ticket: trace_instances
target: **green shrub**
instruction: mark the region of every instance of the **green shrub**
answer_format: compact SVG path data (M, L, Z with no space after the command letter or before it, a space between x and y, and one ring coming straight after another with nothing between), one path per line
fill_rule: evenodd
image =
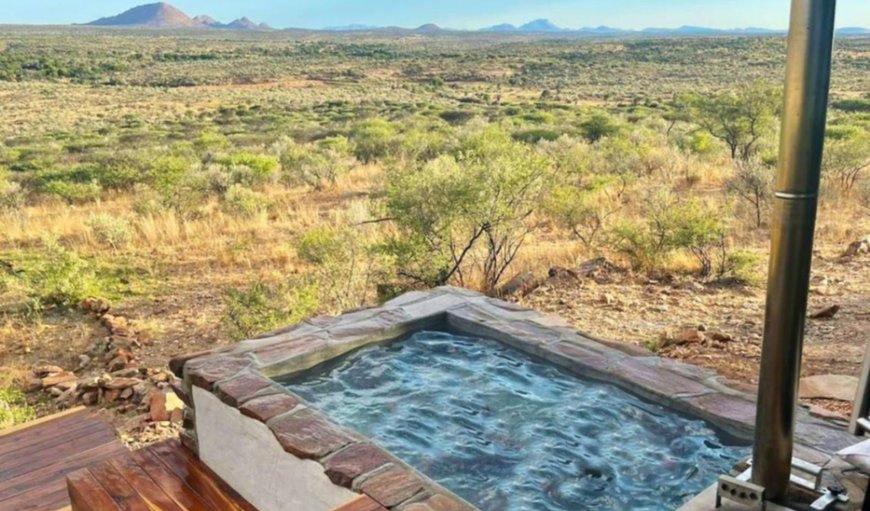
M34 259L19 277L23 283L32 310L36 313L49 306L71 307L79 304L84 298L102 295L101 287L91 263L80 257L77 253L62 246L55 240L47 240L44 245L44 251L38 258Z
M19 391L9 388L0 388L0 430L14 426L32 420L36 418L36 412L27 402L24 395Z
M696 131L686 135L686 136L679 141L680 147L693 154L704 155L712 153L716 147L713 137L707 131Z
M397 250L393 255L401 265L398 270L401 276L426 285L439 285L454 279L461 283L471 261L476 255L488 292L494 289L522 246L529 231L527 220L534 211L540 207L541 199L548 189L551 169L548 161L533 148L514 141L507 132L495 127L468 133L462 140L456 155L445 155L424 164L397 166L388 172L384 204L389 217L394 219L400 233L385 248ZM409 260L408 255L423 257L418 260Z
M283 326L287 326L298 322L315 313L319 308L319 291L316 285L309 284L293 285L276 285L258 281L243 290L230 289L226 290L225 322L227 323L231 337L235 340L247 339Z
M302 235L296 245L297 254L301 260L313 266L309 274L318 285L320 292L321 302L334 309L343 310L364 306L374 294L374 283L381 278L382 266L379 252L373 248L373 241L368 237L366 231L357 227L345 227L343 228L322 228L310 230Z
M77 204L96 201L100 199L102 190L98 182L83 183L62 181L49 181L40 187L40 192L51 195L59 196L67 202L73 204Z
M396 128L388 120L376 118L363 121L355 126L352 131L351 137L356 147L355 152L356 158L365 163L370 163L388 156L394 144L396 133Z
M467 123L475 117L475 112L467 110L453 110L451 111L446 111L439 114L439 117L446 122L452 125L463 125Z
M708 276L713 268L713 255L711 251L715 243L721 241L724 235L724 226L720 214L696 199L680 200L669 191L659 189L651 192L644 199L644 219L622 219L616 222L613 229L614 239L614 248L626 255L635 269L650 271L661 269L669 256L676 250L687 250L699 261L701 276Z
M416 162L420 163L432 160L453 149L454 141L451 130L436 127L424 126L412 128L404 132L397 151L399 158L408 162Z
M149 167L146 172L148 184L162 195L166 197L174 195L179 187L191 173L193 168L193 163L185 158L178 156L164 156L156 159Z
M107 214L99 214L88 217L87 225L97 240L102 244L114 249L118 249L126 245L131 241L133 236L129 222L122 218Z
M328 184L335 184L338 178L350 171L355 161L351 154L352 150L350 141L344 137L330 137L321 140L316 144L299 145L292 142L285 142L281 148L282 153L281 160L284 175L283 180L289 185L293 186L303 184L319 189Z
M614 135L619 132L619 126L612 116L604 112L594 112L591 116L580 123L580 129L582 134L589 142L593 143L603 138Z
M308 231L302 235L297 245L297 253L300 259L310 264L323 264L336 255L344 249L342 236L336 229L322 228Z
M118 189L129 190L137 183L145 181L146 177L145 172L148 166L138 155L134 155L128 152L124 153L116 153L101 153L91 157L91 162L82 165L75 169L79 181L95 181L105 189Z
M23 206L26 201L26 195L22 187L19 183L9 180L4 170L0 167L0 209L17 209Z
M762 283L763 275L761 270L762 258L759 254L752 252L742 251L724 252L720 258L716 276L720 280L731 280L736 282L753 286L757 286Z
M226 137L215 131L203 131L193 142L195 148L201 152L222 150L228 147L229 143Z
M513 139L519 141L529 144L536 144L543 140L552 142L558 139L562 135L558 131L542 128L535 128L514 132L512 135Z
M226 157L217 159L217 162L226 166L230 169L231 182L245 185L249 187L258 187L273 181L276 177L281 163L275 157L247 152L239 152Z
M604 231L608 219L616 213L621 207L620 198L618 192L608 195L607 190L610 184L604 179L599 178L581 186L571 184L555 186L543 202L543 208L546 214L552 218L556 224L568 230L587 247L592 247L597 243L599 235Z
M159 193L149 186L145 184L135 184L133 194L135 198L132 207L135 212L142 215L152 215L167 209Z
M268 201L264 195L240 184L232 184L223 197L221 205L223 210L230 214L246 217L250 217L254 216L268 208Z
M551 124L555 122L555 118L553 114L548 112L542 111L533 111L524 114L520 117L524 120L531 123L542 124Z
M870 112L870 99L863 99L855 98L853 99L845 99L832 102L832 106L837 109L847 112Z

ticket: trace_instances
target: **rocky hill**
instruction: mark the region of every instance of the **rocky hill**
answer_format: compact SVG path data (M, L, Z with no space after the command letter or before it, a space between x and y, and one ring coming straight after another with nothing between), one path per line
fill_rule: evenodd
M272 27L264 23L258 24L245 17L233 21L227 24L222 23L207 15L192 17L173 6L164 2L136 6L135 7L115 16L101 18L86 24L92 26L133 27L178 29L185 28L203 28L241 30L268 30Z

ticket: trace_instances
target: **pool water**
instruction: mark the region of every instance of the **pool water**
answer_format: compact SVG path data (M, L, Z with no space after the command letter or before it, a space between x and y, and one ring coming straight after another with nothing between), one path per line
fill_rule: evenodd
M688 419L610 385L581 379L497 342L437 332L421 332L402 342L365 348L283 384L342 425L358 431L484 511L673 510L728 471L748 450L725 443L705 421Z

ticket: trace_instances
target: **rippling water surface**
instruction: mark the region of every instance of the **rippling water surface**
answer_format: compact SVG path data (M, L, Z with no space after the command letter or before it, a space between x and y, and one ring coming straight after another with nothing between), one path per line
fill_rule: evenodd
M484 511L672 510L716 480L746 452L745 448L725 445L705 422L687 419L606 384L582 380L496 342L436 332L422 332L403 342L363 349L299 381L284 381L285 386L343 425L359 431Z

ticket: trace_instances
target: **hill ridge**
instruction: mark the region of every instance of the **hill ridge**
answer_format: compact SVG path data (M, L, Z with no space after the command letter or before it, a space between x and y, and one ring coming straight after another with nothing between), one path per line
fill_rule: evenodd
M161 28L206 28L244 30L268 30L272 28L264 23L258 24L245 17L239 18L227 24L219 22L210 16L203 14L195 17L191 17L179 9L166 2L157 2L137 6L127 10L115 16L103 17L85 24L91 26L132 27Z

